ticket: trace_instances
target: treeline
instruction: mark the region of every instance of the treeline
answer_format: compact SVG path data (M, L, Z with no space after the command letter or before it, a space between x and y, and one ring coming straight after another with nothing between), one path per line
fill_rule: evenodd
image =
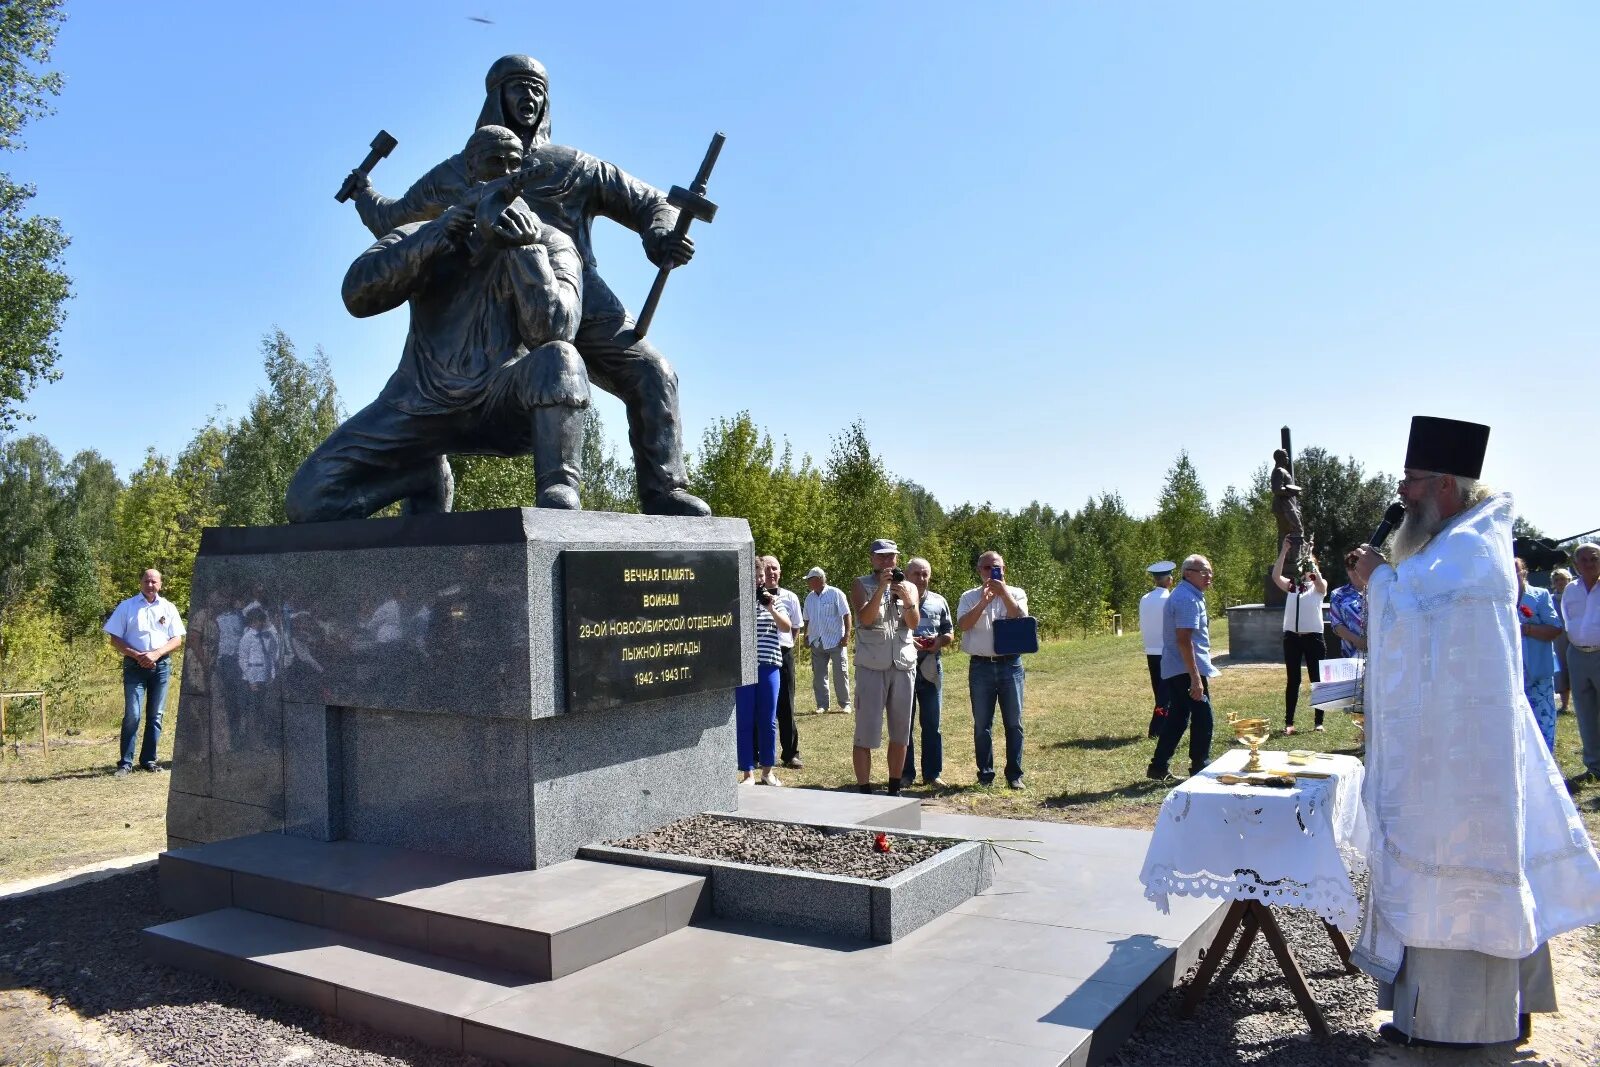
M1048 634L1085 633L1104 629L1117 612L1132 626L1150 562L1204 551L1216 565L1212 608L1259 600L1276 548L1265 465L1212 500L1186 453L1167 472L1154 514L1135 517L1117 492L1101 493L1074 512L1035 502L1017 512L968 502L948 509L922 486L888 472L859 422L844 428L821 463L779 444L745 412L711 425L690 457L691 487L721 515L748 519L758 551L779 556L789 585L801 591L804 571L820 564L838 586L868 569L867 546L876 537L896 538L904 553L930 559L937 589L953 600L973 582L971 560L991 547L1005 554L1012 580L1028 589L1032 610ZM303 360L286 334L275 330L261 344L266 384L238 420L208 419L175 457L149 449L141 465L122 481L110 460L90 450L66 459L42 436L19 436L0 440L0 686L67 688L96 662L108 667L96 628L117 601L135 591L138 572L151 565L164 572L166 594L187 613L190 581L201 532L206 526L281 524L286 486L300 463L345 415L324 354ZM1360 541L1392 495L1392 481L1314 447L1296 457L1296 479L1303 485L1307 526L1321 545L1342 549ZM525 505L535 497L532 464L528 461L466 456L453 460L458 511ZM591 413L581 496L590 510L636 510L632 465L611 448L599 418ZM1325 565L1333 581L1344 580L1336 551Z

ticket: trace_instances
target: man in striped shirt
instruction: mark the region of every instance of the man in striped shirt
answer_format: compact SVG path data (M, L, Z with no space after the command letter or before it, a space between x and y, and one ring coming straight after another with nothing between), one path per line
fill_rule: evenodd
M851 617L848 602L842 590L827 584L825 570L815 566L805 576L810 590L804 605L804 623L811 654L814 693L817 714L829 711L828 671L831 664L836 710L842 713L848 711L850 702L848 675L850 665L848 647L851 630Z

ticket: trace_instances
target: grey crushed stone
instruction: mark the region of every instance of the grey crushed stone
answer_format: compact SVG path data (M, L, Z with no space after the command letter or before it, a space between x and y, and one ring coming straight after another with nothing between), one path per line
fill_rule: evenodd
M732 818L703 814L681 819L652 831L609 843L616 847L875 880L892 876L952 846L954 841L900 835L893 832L864 829L845 829ZM876 852L873 841L878 833L886 834L892 851Z
M1369 1021L1377 1007L1375 982L1362 973L1346 973L1319 917L1304 909L1273 907L1273 912L1333 1035L1327 1041L1314 1040L1265 937L1258 933L1247 957L1234 969L1231 954L1215 977L1191 1020L1176 1015L1193 972L1176 988L1160 996L1128 1041L1107 1062L1108 1067L1162 1067L1252 1064L1314 1067L1365 1063L1381 1043ZM1354 879L1358 894L1364 898L1366 887L1364 876ZM1357 935L1346 932L1352 946Z

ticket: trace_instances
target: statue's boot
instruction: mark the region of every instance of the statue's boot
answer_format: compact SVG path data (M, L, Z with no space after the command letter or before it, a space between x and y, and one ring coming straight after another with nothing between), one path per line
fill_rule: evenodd
M711 515L711 509L704 501L683 489L674 489L662 494L641 499L641 509L645 514L693 517L705 517Z
M534 413L534 459L537 475L537 507L569 510L580 510L578 459L581 455L584 438L584 408L558 403L539 407Z

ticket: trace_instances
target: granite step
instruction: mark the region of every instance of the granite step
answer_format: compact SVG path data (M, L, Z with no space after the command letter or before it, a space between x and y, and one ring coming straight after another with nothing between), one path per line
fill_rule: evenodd
M231 907L148 928L141 934L145 947L156 962L199 973L392 1034L407 1036L438 1048L463 1050L463 1017L535 987L524 975L483 967L318 926Z
M163 904L184 916L236 908L368 938L468 963L513 972L535 980L558 978L682 928L710 906L704 877L575 859L535 870L515 870L475 861L349 841L322 842L268 833L164 852L159 867Z

